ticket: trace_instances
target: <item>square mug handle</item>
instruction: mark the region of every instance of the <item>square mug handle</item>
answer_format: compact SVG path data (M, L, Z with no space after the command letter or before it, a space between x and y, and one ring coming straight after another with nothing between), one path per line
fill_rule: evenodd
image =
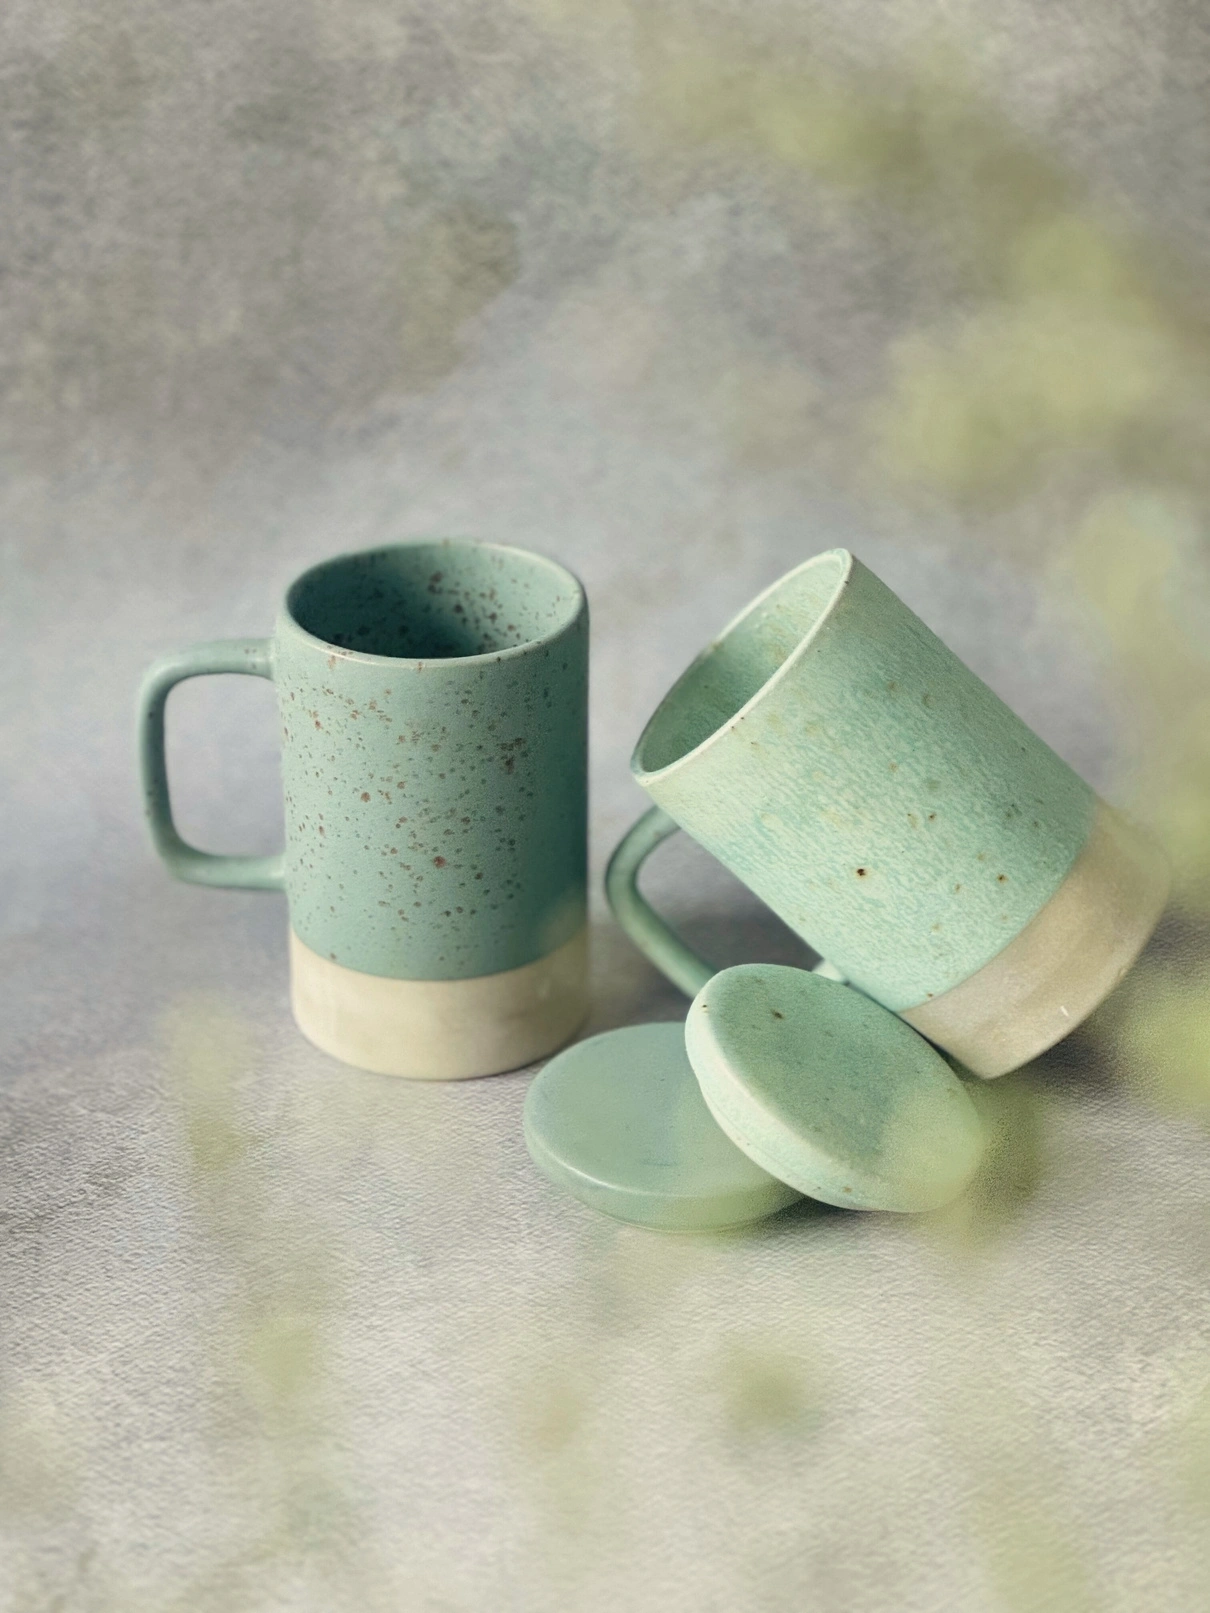
M696 954L653 909L639 891L637 882L641 865L655 848L679 829L678 823L659 806L653 806L639 818L615 849L605 873L606 897L617 921L641 952L682 991L693 998L717 971ZM826 959L820 959L811 971L843 983L846 977Z
M195 676L231 673L274 679L272 640L251 638L211 641L168 654L155 662L144 677L138 699L139 755L145 814L155 848L171 873L183 881L219 887L284 890L284 860L281 854L262 856L232 856L207 853L184 842L173 822L165 756L165 706L169 692L178 683Z

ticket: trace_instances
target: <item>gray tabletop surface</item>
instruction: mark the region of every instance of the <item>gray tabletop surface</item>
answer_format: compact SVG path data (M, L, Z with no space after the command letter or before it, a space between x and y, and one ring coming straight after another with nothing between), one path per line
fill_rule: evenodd
M592 602L593 1015L588 1030L679 1016L686 1006L617 932L600 897L600 869L643 801L626 764L642 722L689 657L762 586L817 549L846 543L1111 799L1135 799L1150 737L1130 647L1092 607L1102 573L1070 535L1135 473L1101 429L1179 388L1147 388L1155 341L1188 328L1179 290L1090 338L1050 390L1030 390L1070 328L998 275L1007 240L1026 279L1051 260L1017 215L980 213L989 195L1043 196L1089 286L1125 239L1154 283L1192 284L1210 246L1205 11L1173 0L1013 0L1006 6L631 4L544 0L18 3L2 15L4 316L0 786L0 1610L481 1613L1050 1613L1181 1613L1210 1606L1210 1140L1190 1105L1153 1103L1087 1035L995 1087L993 1163L956 1210L924 1218L848 1214L805 1203L743 1234L667 1237L599 1218L536 1175L520 1134L529 1071L443 1087L351 1071L306 1044L289 1017L282 899L173 884L144 837L133 765L133 691L154 655L201 638L266 633L287 580L330 551L428 534L462 534L534 546L576 569ZM272 689L219 677L184 686L170 702L170 766L182 830L212 850L270 851L281 833ZM805 960L807 951L697 847L675 840L652 861L652 896L711 958ZM1154 656L1210 620L1196 544ZM1195 522L1202 493L1172 467L1138 474ZM1068 453L1055 476L1036 474L1036 420ZM1061 563L1084 552L1083 595ZM930 460L935 422L959 422Z

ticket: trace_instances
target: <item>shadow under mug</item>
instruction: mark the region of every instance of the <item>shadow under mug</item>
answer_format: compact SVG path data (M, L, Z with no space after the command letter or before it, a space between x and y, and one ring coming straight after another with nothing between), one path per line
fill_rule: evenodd
M162 658L146 674L139 700L140 756L147 818L156 849L176 877L206 885L283 890L289 903L292 1007L302 1032L328 1053L367 1070L419 1078L454 1079L516 1068L552 1051L575 1033L588 1010L586 903L588 608L581 584L563 566L522 549L459 539L399 545L335 557L306 571L288 588L272 638L208 642ZM164 709L169 691L183 679L211 673L245 673L274 681L280 714L286 831L284 856L218 857L185 844L172 821L164 751Z
M1133 963L1158 921L1171 883L1166 857L1145 833L1104 802L868 569L840 548L805 561L755 599L689 667L653 714L632 756L632 773L656 804L628 833L611 860L606 889L618 921L649 958L691 996L713 972L648 905L636 886L643 858L678 826L689 832L828 962L816 967L885 1005L975 1074L993 1078L1025 1063L1065 1036L1104 999Z

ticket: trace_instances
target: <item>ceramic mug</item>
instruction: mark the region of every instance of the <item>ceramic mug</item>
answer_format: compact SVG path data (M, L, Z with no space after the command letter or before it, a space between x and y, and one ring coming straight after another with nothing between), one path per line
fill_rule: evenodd
M826 959L831 972L892 1010L976 1074L993 1077L1026 1062L1066 1034L1104 998L1133 962L1159 919L1170 885L1166 858L1145 834L1104 802L857 559L839 548L809 559L758 596L690 666L653 714L631 758L633 775L657 805L618 848L608 880L613 908L638 945L682 987L695 992L710 972L637 893L637 872L644 855L678 824L708 849Z
M550 559L505 545L448 540L413 543L339 556L309 569L288 588L272 638L205 643L161 659L148 671L140 696L140 747L147 817L157 850L175 876L204 884L284 890L289 903L292 1004L299 1027L316 1045L355 1066L402 1076L452 1079L516 1068L568 1041L587 1013L586 864L588 609L578 579ZM284 857L213 856L183 843L172 822L164 755L164 710L169 690L188 677L234 671L273 680L281 717L286 833Z

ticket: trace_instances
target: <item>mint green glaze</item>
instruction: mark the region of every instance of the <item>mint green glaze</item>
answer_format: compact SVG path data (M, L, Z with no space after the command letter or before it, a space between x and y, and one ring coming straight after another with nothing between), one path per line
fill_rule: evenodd
M655 712L633 754L632 771L651 797L860 989L893 1010L912 1008L958 984L996 956L1054 894L1089 835L1096 803L1091 789L847 550L834 550L807 561L757 598L689 668Z
M594 1208L621 1219L670 1230L707 1230L761 1219L799 1198L799 1192L762 1170L730 1141L710 1114L686 1054L683 1027L679 1022L638 1025L609 1032L574 1045L552 1059L530 1085L524 1108L524 1134L532 1159L548 1178Z
M182 840L172 819L165 756L164 729L166 701L173 686L195 676L230 673L273 679L272 642L265 639L236 639L203 643L160 658L146 674L139 695L138 746L145 813L154 845L170 871L184 881L229 888L284 889L283 860L281 856L243 857L205 853Z
M953 1200L972 1179L984 1151L984 1130L968 1094L943 1058L907 1024L857 991L808 971L769 964L735 966L714 976L693 1001L685 1025L686 1049L710 1112L734 1143L766 1171L815 1199L851 1208L903 1211L928 1211Z
M613 851L605 873L605 891L611 910L632 941L668 978L691 998L715 974L715 968L699 956L648 903L638 887L638 877L644 860L659 845L681 827L659 807L652 807L638 819ZM820 959L811 971L833 980L844 980L842 973L828 960Z
M545 557L503 546L449 540L398 546L335 558L307 572L289 589L272 642L203 648L158 663L145 681L142 710L148 814L158 849L178 876L214 884L285 884L295 933L313 951L356 971L405 979L463 979L510 969L544 956L571 938L585 922L588 613L582 588L572 575ZM168 688L183 675L248 669L277 682L287 829L284 863L212 858L183 845L172 826L162 762L163 704Z
M715 970L688 946L647 902L638 889L637 878L643 862L660 843L678 830L679 825L658 807L651 808L636 822L614 850L606 869L605 894L616 919L639 949L687 995L693 997L712 976Z

